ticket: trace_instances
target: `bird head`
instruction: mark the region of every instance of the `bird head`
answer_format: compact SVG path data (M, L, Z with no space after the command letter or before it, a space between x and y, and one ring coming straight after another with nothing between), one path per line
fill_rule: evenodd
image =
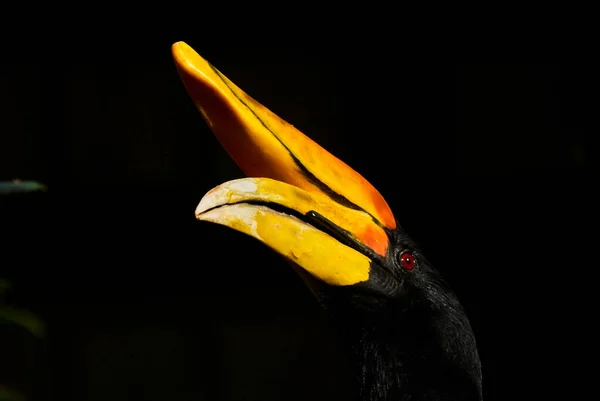
M212 189L203 197L195 211L196 219L227 226L258 239L318 281L331 287L351 287L380 296L395 297L402 291L401 282L418 273L421 262L409 244L403 240L402 232L388 204L379 192L360 174L245 93L183 41L172 46L173 57L184 86L209 126L232 158L248 177L227 182Z
M226 182L212 189L202 198L195 211L198 220L220 224L256 238L289 261L321 302L343 324L362 321L362 327L374 327L381 323L383 336L394 336L396 342L406 341L413 347L426 348L425 333L435 323L436 310L441 317L450 309L455 308L458 316L464 315L457 300L436 271L398 223L385 199L363 176L248 95L184 42L172 45L172 55L184 86L208 125L231 157L248 177ZM423 330L406 330L404 325L398 324L401 319ZM415 313L424 309L427 313Z

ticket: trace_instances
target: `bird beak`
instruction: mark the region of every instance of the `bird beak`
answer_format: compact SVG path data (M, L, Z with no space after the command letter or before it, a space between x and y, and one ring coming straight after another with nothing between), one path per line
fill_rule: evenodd
M368 280L371 260L386 256L389 243L388 232L396 228L396 221L387 203L376 189L357 172L245 93L185 43L179 42L172 46L173 57L184 86L204 118L222 145L247 176L260 178L248 178L227 182L208 192L201 201L196 210L196 217L200 220L221 224L255 237L323 282L339 286L356 284Z

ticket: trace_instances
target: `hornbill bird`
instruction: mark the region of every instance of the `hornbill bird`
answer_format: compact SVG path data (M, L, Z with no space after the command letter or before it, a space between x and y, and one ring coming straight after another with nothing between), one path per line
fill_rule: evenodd
M398 223L381 194L357 172L245 93L183 41L172 45L172 55L184 86L205 120L226 150L248 177L227 182L209 191L201 200L195 211L198 220L221 224L256 238L281 255L292 265L324 308L353 362L360 389L360 399L365 401L386 400L482 400L481 367L474 335L464 310L453 292Z

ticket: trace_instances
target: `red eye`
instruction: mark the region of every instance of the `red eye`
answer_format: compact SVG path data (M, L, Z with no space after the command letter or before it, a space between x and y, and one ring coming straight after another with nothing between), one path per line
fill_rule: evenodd
M403 267L407 270L413 270L416 264L414 256L410 253L406 252L400 255L400 261Z

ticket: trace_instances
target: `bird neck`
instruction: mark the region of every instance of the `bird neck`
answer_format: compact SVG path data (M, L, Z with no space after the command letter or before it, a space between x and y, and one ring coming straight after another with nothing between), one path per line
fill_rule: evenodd
M343 322L338 319L336 325L349 351L361 395L359 399L363 401L435 401L481 401L480 366L472 332L464 314L456 316L430 315L427 320L422 310L412 310L393 317L374 314L365 314L359 324L356 319Z

